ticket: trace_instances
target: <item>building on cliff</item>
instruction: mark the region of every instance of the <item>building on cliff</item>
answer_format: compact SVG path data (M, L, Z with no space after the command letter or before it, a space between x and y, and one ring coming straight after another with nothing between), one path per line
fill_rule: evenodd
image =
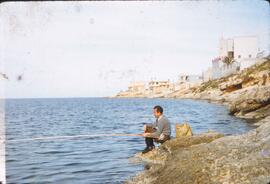
M259 57L258 38L255 36L243 36L241 37L236 37L227 39L221 38L219 44L219 56L213 59L212 62L211 75L209 74L210 70L204 72L203 76L205 82L211 79L216 79L237 73L238 71L242 70L251 66L257 62Z
M155 80L151 80L148 84L148 95L152 96L161 95L165 95L169 93L174 91L174 84L170 82L170 80L161 81Z
M175 87L176 90L188 89L192 87L194 87L201 84L203 81L203 76L199 75L194 75L180 74L178 80L178 81Z
M120 97L144 97L146 93L147 90L144 82L133 82L129 84L128 88L129 89L125 91L121 91L115 96Z
M128 90L119 92L116 96L117 97L160 97L165 96L175 90L175 85L168 80L161 81L157 80L150 80L146 86L144 82L135 82L131 83L128 87Z
M236 61L233 60L228 63L224 60L227 60L222 58L223 57L219 57L212 60L212 79L216 79L230 75L236 73L240 70L240 63Z
M128 91L136 94L137 93L144 93L145 91L145 83L143 82L135 82L131 83L128 87Z
M206 82L212 79L212 67L210 67L205 71L203 71L203 76L202 79L203 77L203 82Z

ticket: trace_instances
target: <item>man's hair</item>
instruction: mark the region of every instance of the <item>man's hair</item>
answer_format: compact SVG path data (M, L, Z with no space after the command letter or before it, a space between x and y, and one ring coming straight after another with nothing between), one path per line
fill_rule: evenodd
M163 111L163 108L160 106L158 105L156 106L152 109L156 109L156 111L161 113L162 115Z

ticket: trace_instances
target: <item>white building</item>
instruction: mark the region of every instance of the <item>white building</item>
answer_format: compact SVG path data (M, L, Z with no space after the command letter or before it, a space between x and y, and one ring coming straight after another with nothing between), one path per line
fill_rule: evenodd
M245 36L241 37L236 37L228 39L224 39L222 38L220 39L219 48L219 57L216 58L212 60L212 78L215 79L233 74L240 70L242 70L256 63L257 59L257 56L259 52L258 45L258 38L255 36Z
M210 67L205 71L203 73L203 82L206 82L212 79L212 67Z
M240 63L236 61L234 61L230 63L225 63L221 58L217 58L212 60L212 74L211 78L213 79L217 79L223 77L233 74L237 73L240 69Z
M204 78L200 75L194 75L180 74L179 77L178 82L176 88L178 90L184 89L188 89L188 88L196 86L202 83L203 79Z
M140 93L144 93L145 89L145 83L143 82L133 82L128 86L128 90L129 92Z
M195 83L202 82L202 76L198 75L194 75L180 74L179 77L179 83L189 82L191 83Z
M235 60L237 60L240 64L240 68L241 70L247 68L256 63L258 54L259 52L258 42L258 38L254 36L249 36L251 37L236 37L234 40L234 48Z
M248 59L252 58L256 58L259 51L258 46L258 41L257 37L253 36L248 36L250 37L238 37L234 38L233 42L234 50L233 49L234 55L236 60Z
M149 90L149 92L153 94L157 94L166 93L174 91L174 87L173 83L170 82L170 80L164 81L151 80L148 84Z
M219 57L224 58L231 58L232 60L240 63L240 70L241 70L250 66L256 63L256 59L259 52L258 43L258 38L255 36L244 36L240 37L236 37L229 39L223 39L223 38L220 40Z

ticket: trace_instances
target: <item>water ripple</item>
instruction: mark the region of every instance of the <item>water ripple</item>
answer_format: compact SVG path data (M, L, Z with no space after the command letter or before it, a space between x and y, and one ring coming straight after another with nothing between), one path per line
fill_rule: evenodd
M6 101L6 128L7 140L47 136L76 135L80 134L127 133L141 133L143 124L153 122L152 109L154 105L160 105L164 107L165 115L171 120L173 133L175 128L174 126L176 122L189 122L195 133L200 133L211 129L228 134L239 134L247 131L253 128L243 120L228 115L226 107L201 101L170 99L117 99L95 98L70 98L68 99L10 99ZM83 138L64 140L28 141L29 142L7 143L6 147L7 155L7 183L85 183L90 184L121 183L138 171L144 170L142 164L130 164L127 159L144 148L144 139L139 137L95 137L91 138Z

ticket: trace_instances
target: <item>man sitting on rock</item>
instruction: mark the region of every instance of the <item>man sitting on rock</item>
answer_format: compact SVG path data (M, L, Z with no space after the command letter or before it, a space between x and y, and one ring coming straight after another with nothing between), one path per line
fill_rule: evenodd
M170 139L171 131L171 126L169 121L163 114L163 108L160 106L155 106L153 109L153 113L156 119L156 122L151 124L144 125L144 132L143 136L145 137L146 148L142 151L143 154L148 152L154 149L155 148L154 141L161 144Z

